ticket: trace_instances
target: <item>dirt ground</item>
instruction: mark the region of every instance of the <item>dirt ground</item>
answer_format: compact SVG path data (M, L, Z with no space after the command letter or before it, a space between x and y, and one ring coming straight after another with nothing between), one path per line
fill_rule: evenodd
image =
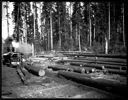
M50 71L46 70L46 72L45 76L41 77L30 74L30 78L27 80L28 84L26 85L24 85L21 81L19 76L16 71L16 68L6 67L8 66L2 66L2 98L113 98L118 97L114 95L107 92L96 89L94 89L94 88L79 84L63 78L64 77L58 77L56 73L54 71L54 73Z

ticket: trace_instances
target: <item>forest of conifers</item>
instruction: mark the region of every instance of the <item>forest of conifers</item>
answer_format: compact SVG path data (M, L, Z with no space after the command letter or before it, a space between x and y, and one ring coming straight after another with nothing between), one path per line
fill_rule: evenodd
M96 53L100 53L119 54L126 53L126 40L125 25L124 23L125 19L124 15L125 15L124 3L122 2L67 2L45 2L41 1L43 2L13 2L14 9L13 10L11 16L13 16L13 21L15 24L13 38L19 42L25 42L34 45L35 51L36 52L55 50L58 51L91 51ZM8 9L7 5L4 6Z

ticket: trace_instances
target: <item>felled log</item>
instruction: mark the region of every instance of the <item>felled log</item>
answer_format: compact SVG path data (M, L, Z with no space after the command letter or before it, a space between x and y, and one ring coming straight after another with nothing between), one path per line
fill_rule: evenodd
M71 59L67 60L59 60L58 63L62 63L69 62L84 62L89 63L93 63L95 61L83 60L78 60L74 59Z
M97 61L110 62L123 63L127 63L127 60L125 59L121 59L117 58L119 59L115 58L110 58L96 57L78 57L76 58L75 56L75 59L82 60L88 60Z
M107 59L103 58L102 59L96 58L98 59L92 58L78 58L74 60L80 60L84 61L85 60L87 62L86 60L91 61L95 63L102 64L114 65L118 65L125 66L127 65L127 63L125 59L111 59L113 58L109 59L111 58Z
M25 68L30 72L38 76L44 76L45 74L45 73L44 69L37 67L36 67L31 64L24 64L24 68Z
M119 63L107 62L99 61L85 60L79 60L75 59L72 59L68 60L61 60L57 62L59 63L72 62L79 62L88 63L101 64L114 65L127 66L127 64L125 63Z
M78 66L89 67L100 69L103 69L104 67L104 65L100 65L102 66L95 64L90 64L78 62L71 62L70 65L74 65Z
M99 69L106 69L104 68L111 69L118 69L118 70L122 69L122 68L126 69L126 67L127 66L120 66L112 65L100 64L91 64L83 63L83 67L93 67ZM125 67L125 68L124 68L124 67Z
M116 69L120 70L122 67L122 66L110 65L104 65L105 68L112 69Z
M70 66L70 68L72 68L74 72L83 73L90 73L95 71L95 68L86 67L82 67Z
M107 72L117 74L123 75L127 75L127 70L123 70L111 69L107 69L109 68L105 69Z
M119 69L120 70L121 69L126 70L128 68L125 66L120 66L114 65L100 64L91 64L79 62L71 62L70 65L80 66L87 67L93 67L98 69L102 69L106 68L111 69Z
M102 64L115 65L116 65L120 66L118 65L123 66L127 66L127 64L125 63L121 63L117 62L119 63L115 62L109 62L105 61L107 62L103 61L100 61L96 60L95 63Z
M99 78L101 79L97 78L99 79L93 78L92 79L90 75L85 75L73 72L59 71L58 74L60 76L62 76L66 78L71 79L74 81L87 85L94 87L101 88L99 89L104 89L111 92L122 94L124 95L124 92L126 94L124 91L128 90L127 89L127 85L123 84L119 82L109 80L105 79L101 78L103 79Z
M66 53L63 55L70 56L75 56L80 57L78 56L91 57L100 57L113 58L119 58L126 59L127 57L128 56L124 54L120 55L122 54L101 54L87 53L81 53L77 54L79 53L75 54L71 54L67 53L66 55Z
M83 66L83 63L79 62L70 62L70 65L81 66Z
M55 65L53 66L48 66L48 68L52 68L54 70L67 70L67 68L63 66L59 65L61 66Z
M19 66L16 68L18 74L20 78L23 83L23 84L27 84L27 82L24 75L21 70Z
M23 67L20 67L21 70L26 80L31 78L31 76L29 72Z
M0 96L3 98L12 98L14 97L6 96Z
M90 67L103 70L105 69L107 72L115 74L126 75L127 74L126 69L126 67L120 66L116 66L112 65L114 66L110 65L112 66L108 65L104 65L100 64L102 65L98 64L89 64L83 63L79 63L75 62L77 63L74 62L73 64L73 62L69 64L74 65L80 66L80 65L87 68L88 67ZM123 69L125 70L120 70Z
M61 71L61 69L58 73L58 76L60 76L60 75L68 78L72 78L76 76L77 79L78 77L78 80L81 76L83 78L84 77L91 78L91 76L87 74L82 74L74 72ZM66 75L65 76L65 74L66 74Z
M113 62L126 63L128 61L126 59L116 58L112 58L98 57L74 57L74 59L85 60L93 60L102 61L109 62Z
M73 69L67 66L61 65L55 65L53 66L48 66L48 68L52 68L54 70L62 70L69 71L73 71Z
M81 67L74 66L66 65L61 65L57 64L59 65L49 66L48 67L48 68L52 68L54 70L63 70L72 71L80 73L87 73L94 72L96 70L94 68L84 67L85 68Z

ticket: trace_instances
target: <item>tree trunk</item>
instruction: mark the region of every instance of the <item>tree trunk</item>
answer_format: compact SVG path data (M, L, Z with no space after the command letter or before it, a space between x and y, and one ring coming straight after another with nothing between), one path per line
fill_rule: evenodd
M108 54L108 39L105 35L105 54Z
M23 32L22 39L22 43L26 42L25 41L26 36L25 38L26 31L25 27L26 29L25 24L25 18L24 16L23 23Z
M125 42L125 32L124 19L124 2L123 4L123 41L124 47L126 47Z
M32 43L32 56L34 56L34 43Z
M77 36L78 38L77 32L78 34L77 27L77 23L76 26L76 45L77 43Z
M52 24L52 12L50 10L50 31L51 35L50 33L51 37L51 50L53 50L53 37Z
M26 26L27 17L26 4L24 2L24 8L25 6L24 13L25 13L23 21L23 34L22 38L23 36L23 41L21 42L25 43L23 42L27 43L27 24Z
M42 3L40 3L40 41L41 39L43 30L42 29L42 19L41 21L42 14L41 16L42 10Z
M16 33L17 37L17 41L21 42L18 40L20 40L19 37L20 39L19 34L20 34L19 29L19 13L20 7L20 3L18 3L18 7L17 20L17 24L16 22L17 26L16 24L17 30L17 35Z
M59 28L59 49L61 52L61 37L60 24L60 9L59 12L59 17L57 18L59 18L58 22Z
M35 55L35 31L36 33L35 28L35 3L33 3L34 7L33 9L34 21L34 33L33 46L33 55Z
M25 33L26 31L25 36L25 41L27 44L27 11L26 7L27 9L27 4L25 2L25 15L26 13L25 18Z
M64 16L65 14L64 19L64 38L65 36L64 41L66 38L66 2L63 2L64 6L64 10L63 8L64 12Z
M96 27L95 23L96 25L95 19L95 15L94 17L94 41L95 39L95 35L96 37L95 30L95 25Z
M73 43L72 32L72 22L70 23L71 33L71 37L70 35L71 43L71 52L73 49Z
M108 21L109 20L108 25L109 29L108 27L108 37L106 34L105 39L105 54L108 54L108 48L110 41L110 1L109 3L109 11L108 9L109 13L109 17Z
M47 28L47 49L49 52L50 48L50 34L49 36L50 32L50 26L48 30ZM49 23L49 22L48 21L48 23ZM48 28L48 25L47 26Z
M111 28L110 23L110 1L109 4L109 35L108 38L110 42L110 26Z
M9 19L8 7L8 0L6 3L7 8L6 6L7 13L6 17L7 15L7 26L8 36L9 38L9 24L8 17Z
M91 14L90 10L91 12L90 5L89 3L89 26L90 38L90 48L92 45L92 32L91 29L92 31L91 22Z
M73 49L73 45L72 34L72 22L70 23L71 27L70 25L71 29L71 52Z
M81 47L80 38L80 22L79 24L79 51L81 51Z
M113 24L114 26L113 25L114 29L114 34L116 34L116 23L115 12L115 8L116 4L113 4L113 13L114 17L113 22L114 22Z
M72 18L71 13L72 8L71 10L71 8L72 4L70 2L70 31L71 35L70 33L71 45L71 52L73 49L73 44L72 31L72 23L71 16Z

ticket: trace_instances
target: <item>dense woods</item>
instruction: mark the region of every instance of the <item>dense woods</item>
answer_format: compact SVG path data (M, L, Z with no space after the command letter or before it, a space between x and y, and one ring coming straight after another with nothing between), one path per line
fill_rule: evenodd
M118 54L126 53L126 45L125 20L125 4L122 2L90 2L84 1L86 2L67 2L54 2L13 2L13 6L14 8L12 13L11 16L13 16L13 21L15 24L13 38L17 41L23 43L28 43L34 46L34 53L39 53L42 51L49 51L53 50L64 51L91 51L97 53L104 53L115 54L120 53ZM5 5L6 9L8 9L7 5Z

